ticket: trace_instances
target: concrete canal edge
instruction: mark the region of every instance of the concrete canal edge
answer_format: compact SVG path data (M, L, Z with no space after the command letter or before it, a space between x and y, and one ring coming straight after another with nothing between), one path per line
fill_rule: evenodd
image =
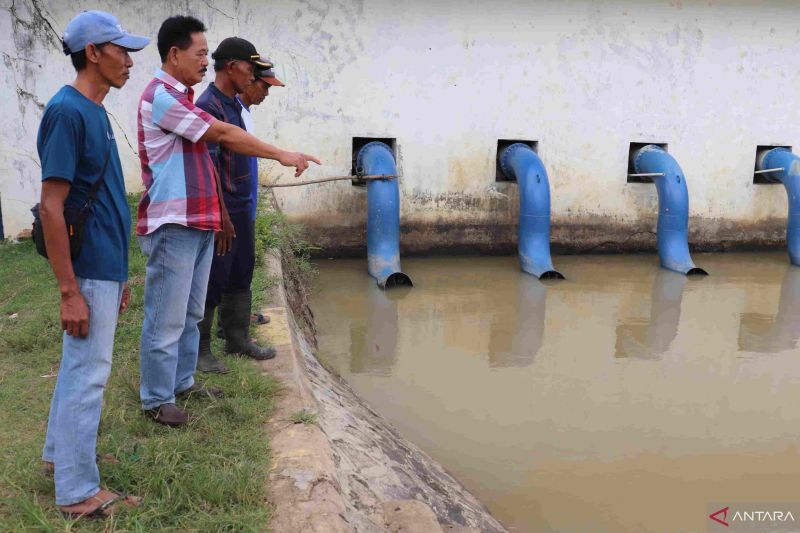
M498 533L507 531L473 495L424 452L406 440L356 394L343 379L326 369L316 358L313 316L305 301L285 275L284 266L294 259L270 252L266 258L264 268L279 281L265 300L269 303L260 311L271 316L271 323L256 329L258 338L276 345L278 356L272 360L260 362L262 372L272 375L281 385L267 429L271 444L271 468L268 483L268 497L275 511L269 528L276 533L339 532L467 533L478 532ZM295 423L298 417L311 423ZM299 417L298 412L312 415Z

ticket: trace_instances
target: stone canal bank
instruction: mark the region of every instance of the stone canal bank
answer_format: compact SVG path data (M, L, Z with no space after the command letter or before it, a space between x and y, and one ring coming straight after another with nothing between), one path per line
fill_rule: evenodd
M281 383L274 412L268 425L272 457L270 478L268 483L269 499L275 509L270 529L278 533L339 532L467 533L478 532L496 533L507 531L472 494L424 452L404 438L354 393L342 379L325 368L316 357L313 316L297 286L283 272L291 269L293 258L274 253L267 256L264 267L280 281L270 292L262 312L271 316L271 322L258 330L259 339L271 342L278 350L278 357L261 363L262 372L270 374Z

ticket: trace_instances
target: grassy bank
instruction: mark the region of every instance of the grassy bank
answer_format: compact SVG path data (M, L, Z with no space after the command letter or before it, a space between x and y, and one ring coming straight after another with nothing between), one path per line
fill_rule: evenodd
M69 522L61 518L54 504L53 480L41 473L40 457L51 396L60 359L59 299L54 279L46 260L37 256L31 242L0 245L0 531L265 531L271 511L264 498L270 452L263 427L270 411L276 385L248 361L229 357L224 359L232 372L224 376L200 376L198 381L223 388L228 396L221 400L190 400L184 404L195 418L190 427L176 430L160 426L142 417L138 396L139 374L139 343L143 313L144 259L132 239L130 265L131 302L128 311L120 317L115 344L113 370L106 391L98 442L98 454L112 454L119 462L102 461L100 467L102 483L109 488L145 497L143 507L125 511L104 522ZM259 222L259 241L263 246L287 247L290 233L279 214L270 214ZM253 294L260 294L274 281L258 268ZM221 344L216 340L216 353L222 354Z

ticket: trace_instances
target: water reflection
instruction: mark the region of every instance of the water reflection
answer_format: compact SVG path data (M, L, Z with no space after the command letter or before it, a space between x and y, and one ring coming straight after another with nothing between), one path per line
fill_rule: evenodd
M538 280L525 276L520 276L520 283L515 288L516 295L509 299L506 313L493 315L490 331L489 350L489 366L493 368L514 367L526 367L532 364L542 344L545 321L545 311L547 288Z
M398 318L398 302L411 292L409 287L395 287L391 291L371 290L365 291L365 320L351 323L350 328L350 350L353 355L350 361L350 371L355 374L365 373L380 376L390 376L397 359Z
M615 358L625 358L630 357L644 359L656 358L667 351L677 334L680 319L681 303L685 286L687 282L687 277L677 273L661 269L657 273L652 287L650 314L649 319L620 319L616 329Z
M401 301L388 300L363 273L363 260L325 262L320 268L319 288L313 300L321 356L325 356L360 395L402 433L441 462L515 532L622 532L703 531L708 522L705 501L783 501L800 482L800 462L796 461L800 430L800 368L797 348L766 357L737 357L738 347L756 349L764 338L799 339L800 268L787 272L784 252L706 255L702 261L715 274L698 281L659 269L656 255L559 257L559 264L570 274L568 282L550 287L519 273L516 258L410 258L406 265L418 286ZM743 313L756 312L770 319L757 330ZM671 502L671 513L663 514L663 501Z
M738 340L739 351L744 351L762 353L776 353L781 351L794 349L800 336L800 268L788 265L782 281L777 315L769 315L758 313L741 313L740 318Z

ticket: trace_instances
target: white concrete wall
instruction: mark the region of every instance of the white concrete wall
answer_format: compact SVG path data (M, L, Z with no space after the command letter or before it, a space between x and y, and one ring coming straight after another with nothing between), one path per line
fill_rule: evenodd
M56 47L49 27L34 23L37 8L58 34L79 9L98 8L113 11L131 31L154 36L162 19L173 13L191 13L207 22L211 46L233 33L249 39L278 63L277 71L288 87L276 89L255 116L260 136L283 147L305 150L322 158L326 165L307 174L308 178L348 174L351 166L351 139L355 136L396 137L399 150L405 246L414 246L410 239L448 240L436 227L476 226L472 234L452 232L450 240L481 241L481 226L512 229L517 212L515 184L495 184L495 151L497 138L535 139L550 175L555 240L594 242L585 228L594 227L598 239L624 240L624 232L652 228L657 197L653 185L625 184L629 142L666 142L688 177L693 238L707 243L779 240L787 207L783 187L751 184L756 145L769 144L800 145L798 97L800 87L799 3L788 1L623 1L421 1L237 0L198 2L0 0L0 57L4 64L0 90L0 113L8 126L0 131L0 192L6 232L12 235L29 224L28 209L39 193L35 135L42 104L73 75L68 60ZM357 245L362 239L366 208L365 193L345 181L276 191L279 201L290 218L307 223L325 244ZM119 129L135 147L135 112L138 96L158 62L155 45L134 56L137 63L128 85L106 101ZM130 189L140 188L136 153L123 141L119 143ZM261 180L291 180L290 171L265 163Z

